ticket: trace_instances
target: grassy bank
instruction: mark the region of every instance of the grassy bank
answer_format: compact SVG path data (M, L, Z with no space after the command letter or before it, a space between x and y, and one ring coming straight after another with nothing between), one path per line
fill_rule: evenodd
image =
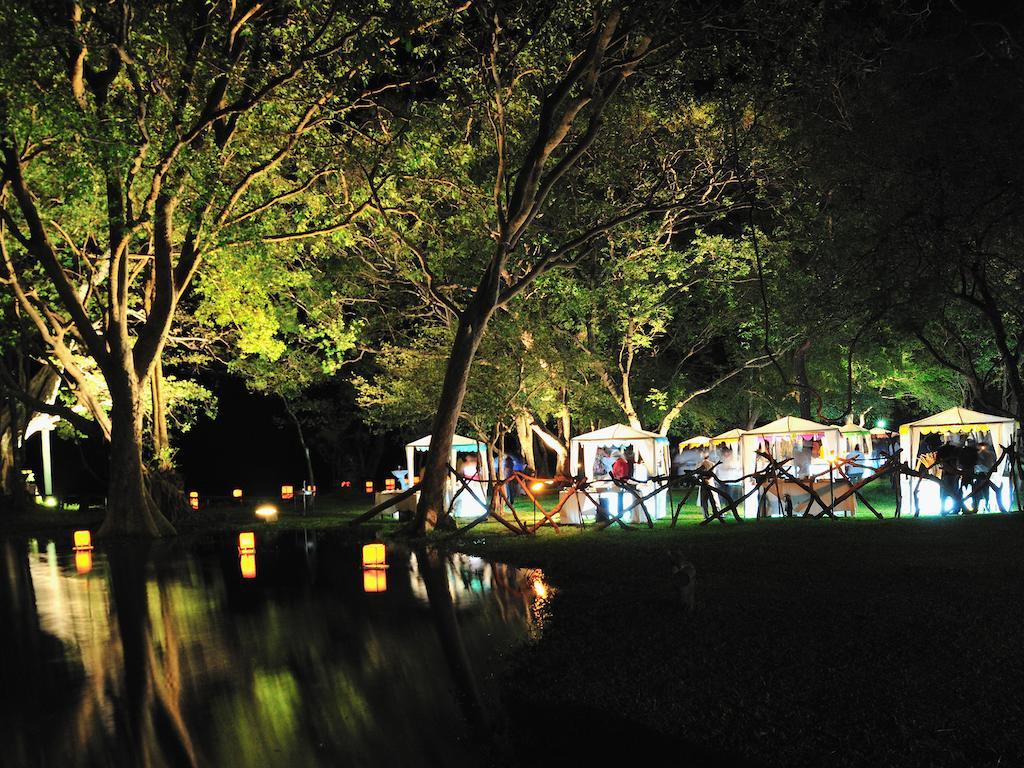
M478 536L466 546L481 555L542 568L555 589L550 618L538 644L518 655L506 677L511 708L548 713L570 747L604 755L632 731L675 747L680 761L725 752L768 766L845 766L1024 765L1022 738L1024 674L1024 568L1021 558L1024 529L1020 515L948 519L826 521L774 520L738 525L632 531L582 532L531 538ZM681 549L697 565L697 612L684 616L671 591L667 549Z

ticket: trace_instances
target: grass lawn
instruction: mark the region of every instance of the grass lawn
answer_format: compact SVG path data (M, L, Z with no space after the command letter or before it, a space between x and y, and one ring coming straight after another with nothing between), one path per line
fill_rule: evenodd
M777 520L632 531L570 531L533 537L475 536L463 548L493 558L541 568L555 590L546 627L537 644L518 653L505 677L511 712L539 712L551 722L541 756L548 754L553 737L604 762L631 733L640 741L674 750L679 764L723 764L724 753L760 766L843 766L1024 765L1024 573L1021 515L938 519ZM697 609L684 616L671 592L667 549L684 551L697 567ZM532 740L523 740L523 757L532 758Z

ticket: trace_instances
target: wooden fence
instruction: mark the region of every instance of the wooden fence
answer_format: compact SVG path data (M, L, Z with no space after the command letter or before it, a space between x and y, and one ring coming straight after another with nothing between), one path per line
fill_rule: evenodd
M987 473L975 474L972 467L953 471L953 482L947 468L945 481L936 473L936 466L911 468L900 460L899 450L876 467L837 457L827 469L809 477L796 475L790 468L791 459L779 460L766 453L757 453L763 466L754 472L736 479L723 480L718 477L718 465L669 476L652 477L643 482L616 479L596 481L581 478L539 478L516 471L506 479L470 480L448 467L455 489L445 513L451 517L459 499L467 495L486 511L455 530L454 535L463 534L491 518L516 535L532 535L546 525L559 532L562 526L587 527L587 523L577 506L578 521L559 519L566 505L581 495L600 511L599 495L611 488L634 500L628 509L622 503L617 514L596 515L592 525L599 531L614 525L629 530L638 525L623 519L624 513L638 508L644 517L641 524L653 529L655 521L647 504L659 494L666 493L671 527L675 527L687 502L697 493L705 516L700 525L746 520L743 510L749 497L757 498L757 519L771 516L771 506L777 505L783 516L835 518L858 502L880 520L884 517L864 494L871 484L886 482L895 490L895 518L903 517L901 477L916 479L910 513L916 518L921 514L918 496L922 483L937 482L947 495L953 493L955 513L976 512L965 504L964 488L971 487L966 499L977 500L979 488L986 493L995 487L991 477L1007 462L1016 510L1020 511L1018 465L1013 447L1004 449L995 465ZM402 502L420 490L418 482L355 519L352 524L364 523ZM531 501L540 519L528 524L519 516L508 489L514 486ZM556 501L540 498L534 488L538 484L564 491ZM1000 512L1007 512L1001 496L995 493ZM739 495L735 499L732 490L739 488Z

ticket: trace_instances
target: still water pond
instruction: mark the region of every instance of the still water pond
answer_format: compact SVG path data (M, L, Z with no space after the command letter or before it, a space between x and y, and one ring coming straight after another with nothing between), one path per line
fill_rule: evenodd
M71 538L0 540L0 745L2 766L159 766L450 765L465 758L488 760L501 750L487 737L499 706L497 678L503 654L536 636L546 610L547 588L539 571L518 569L464 555L386 547L387 569L365 569L363 544L333 535L256 533L254 553L240 553L236 536L148 545L114 546L74 552Z

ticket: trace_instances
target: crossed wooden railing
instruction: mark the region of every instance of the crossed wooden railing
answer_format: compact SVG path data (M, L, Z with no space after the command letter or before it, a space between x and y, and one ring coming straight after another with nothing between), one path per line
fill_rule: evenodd
M918 479L913 492L914 518L921 514L917 498L923 482L941 482L928 468L911 468L901 461L898 450L876 467L840 457L832 461L827 469L810 476L796 475L789 466L791 459L778 460L768 453L757 452L764 466L749 474L723 482L717 475L718 464L669 476L654 476L643 482L616 479L595 481L584 478L540 478L517 471L505 479L470 480L448 465L448 471L455 483L455 490L445 512L451 519L458 500L464 495L472 498L485 511L452 533L459 536L491 518L516 535L532 535L546 525L559 532L562 526L587 527L581 510L576 509L578 520L573 522L558 519L566 505L582 493L597 510L601 509L595 485L611 483L621 494L633 496L632 506L619 505L619 511L593 523L597 531L615 525L628 530L636 526L623 518L624 512L639 508L649 529L655 525L647 502L666 491L672 528L676 526L683 509L695 491L706 500L705 515L700 524L725 523L729 513L737 523L745 520L741 510L750 496L758 498L758 518L770 516L769 501L774 496L784 516L836 518L836 512L851 498L864 505L878 520L884 517L863 493L868 485L887 479L896 490L895 518L903 516L900 477L905 476ZM1020 508L1016 456L1012 446L1004 450L990 471L978 476L970 468L958 471L961 500L957 510L964 510L962 490L969 483L974 497L979 481L985 493L996 487L990 478L1008 461L1018 512ZM421 485L417 483L375 506L352 521L352 525L368 521L416 493ZM530 525L521 519L507 490L517 486L541 517ZM538 482L565 490L552 507L535 493L532 486ZM804 493L807 500L800 511L794 508L793 487ZM828 500L815 486L827 477ZM737 499L729 491L730 486L744 489ZM1007 511L999 493L995 494L1001 512Z

